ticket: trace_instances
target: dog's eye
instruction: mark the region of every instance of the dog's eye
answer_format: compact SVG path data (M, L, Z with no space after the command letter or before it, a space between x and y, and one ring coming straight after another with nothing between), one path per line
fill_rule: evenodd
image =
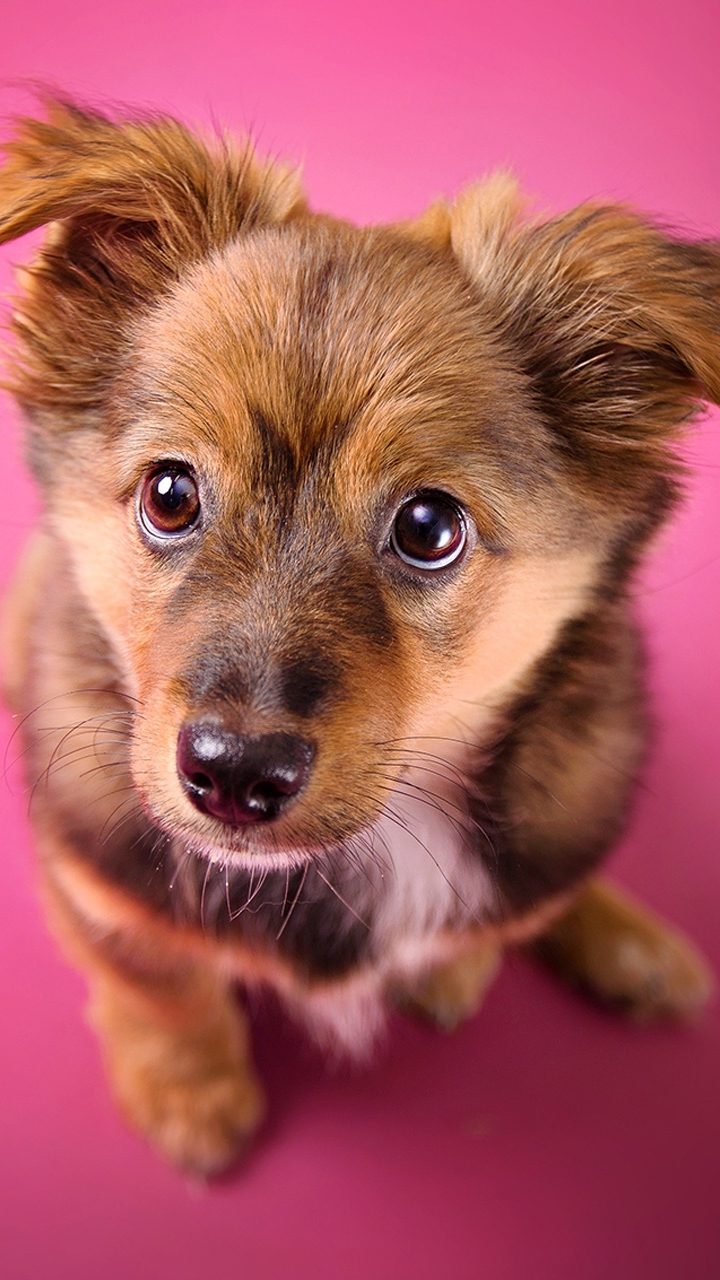
M143 523L150 534L169 537L187 532L196 525L200 512L200 503L196 482L187 470L179 466L166 466L155 470L146 477L142 485L140 500L140 511Z
M461 556L467 542L467 529L465 520L458 506L448 495L437 492L423 492L403 503L395 518L390 540L391 549L408 565L425 570L441 569L453 563Z

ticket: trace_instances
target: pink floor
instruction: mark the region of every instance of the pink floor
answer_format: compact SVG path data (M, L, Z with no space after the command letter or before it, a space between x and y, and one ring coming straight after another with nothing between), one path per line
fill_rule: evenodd
M450 1040L398 1021L372 1071L329 1071L273 1008L257 1010L257 1053L269 1090L272 1118L246 1171L203 1193L187 1186L120 1126L108 1101L93 1040L82 1019L83 989L47 940L34 897L26 801L16 780L0 789L4 852L0 866L0 1008L0 1275L8 1280L305 1280L712 1280L720 1274L720 1020L716 1004L695 1028L638 1031L588 1007L519 959L507 966L480 1017ZM112 7L69 0L26 0L4 15L0 53L0 112L26 104L18 77L47 78L80 93L172 108L190 119L252 129L265 149L301 160L315 204L363 221L404 216L491 166L511 164L549 209L600 193L631 201L701 233L720 229L718 10L714 0L548 0L544 3L480 0L297 0L130 0ZM635 822L614 863L615 875L692 933L720 972L719 737L720 434L715 416L691 442L696 471L687 508L648 571L639 598L651 635L660 735ZM32 521L33 501L17 461L14 412L5 401L0 425L6 442L0 532L3 575L7 572ZM24 248L13 245L3 263L21 260Z

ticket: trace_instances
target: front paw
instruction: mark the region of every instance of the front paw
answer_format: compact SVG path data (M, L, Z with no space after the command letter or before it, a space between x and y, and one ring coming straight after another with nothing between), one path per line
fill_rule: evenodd
M614 1006L638 1022L690 1019L700 1011L713 993L714 983L709 967L694 945L677 930L626 894L602 882L596 882L587 888L570 910L533 944L540 958L565 980L584 989L606 1004Z
M142 1068L114 1073L114 1090L123 1114L131 1125L144 1136L163 1157L185 1173L204 1179L220 1173L242 1158L263 1118L264 1101L256 1080L246 1071L210 1064L185 1076L173 1069L171 1062L146 1063Z
M242 1158L265 1115L264 1097L246 1051L240 1025L234 1027L229 1019L219 1026L168 1029L143 1020L111 1018L98 1015L97 1007L92 1018L101 1034L111 1088L125 1119L169 1162L187 1174L203 1179L219 1174Z
M714 982L708 966L698 951L683 935L667 927L639 935L631 933L615 938L603 962L602 977L595 984L595 993L641 1024L665 1020L691 1021L702 1009L713 993Z
M443 1031L451 1032L477 1012L500 966L502 953L495 941L488 938L478 941L475 947L449 962L432 968L422 975L396 986L393 993L394 1002L401 1010L426 1022Z

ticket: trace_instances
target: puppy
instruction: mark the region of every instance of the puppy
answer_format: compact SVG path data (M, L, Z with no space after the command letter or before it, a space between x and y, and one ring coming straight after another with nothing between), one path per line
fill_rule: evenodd
M628 600L633 576L650 540L675 507L682 473L674 445L704 398L720 400L720 247L676 240L623 208L589 205L545 221L528 217L510 179L500 174L408 224L361 229L308 211L296 174L227 141L207 144L167 117L114 119L54 98L42 120L21 120L0 179L1 240L51 224L16 299L10 384L27 420L27 455L45 510L9 597L5 625L5 689L20 724L49 916L57 935L86 976L111 1084L124 1114L171 1162L204 1175L233 1162L261 1121L263 1104L234 983L270 985L321 1040L359 1055L369 1051L392 999L447 1028L475 1012L507 946L530 941L564 977L642 1018L689 1015L709 994L707 968L688 943L593 876L625 824L647 737L642 650Z

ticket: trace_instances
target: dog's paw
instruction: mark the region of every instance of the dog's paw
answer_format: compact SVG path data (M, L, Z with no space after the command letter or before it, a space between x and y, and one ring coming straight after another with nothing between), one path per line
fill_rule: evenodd
M203 1179L220 1173L240 1160L264 1116L264 1099L251 1062L241 1011L232 1002L220 1003L194 1018L154 1020L148 1013L125 1003L113 991L92 1002L90 1016L101 1038L111 1089L126 1120L166 1159L185 1173Z
M264 1117L264 1101L258 1084L246 1068L242 1070L235 1064L197 1063L193 1070L177 1069L169 1058L150 1060L131 1069L116 1062L112 1074L115 1095L125 1118L168 1161L187 1174L204 1179L220 1173L240 1160Z
M637 1021L644 1023L663 1020L688 1020L697 1015L710 998L714 987L713 978L702 956L688 940L664 925L655 932L618 934L606 947L598 980L594 984L590 975L588 985L601 997Z
M558 975L641 1023L665 1020L688 1020L697 1015L713 993L714 980L707 963L690 941L664 921L626 895L604 884L598 883L589 888L568 913L556 922L546 934L534 944L538 954Z
M435 967L416 979L399 984L393 991L394 1002L403 1011L433 1025L440 1030L451 1032L477 1012L500 966L502 951L494 944L484 942L475 949L446 964Z

